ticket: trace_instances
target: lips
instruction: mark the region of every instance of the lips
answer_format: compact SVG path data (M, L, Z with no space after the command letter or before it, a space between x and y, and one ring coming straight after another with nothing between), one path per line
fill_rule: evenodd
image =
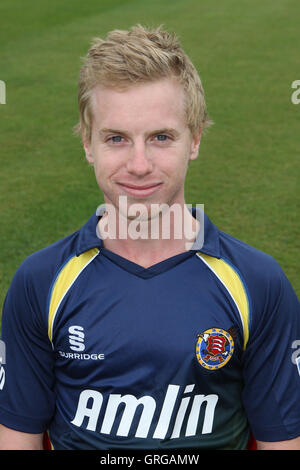
M123 191L129 195L136 197L140 197L141 198L149 196L156 192L160 187L162 183L158 183L152 182L154 183L142 184L144 185L139 185L128 183L118 183L118 184L123 190Z

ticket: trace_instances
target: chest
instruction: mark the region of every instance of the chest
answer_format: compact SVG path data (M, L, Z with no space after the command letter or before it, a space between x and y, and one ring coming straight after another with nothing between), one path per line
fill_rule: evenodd
M53 343L56 355L57 368L74 375L80 380L90 374L97 380L102 380L106 377L125 375L129 381L150 381L154 378L184 374L189 370L204 374L211 370L221 369L234 357L238 358L241 352L243 341L243 332L238 312L228 292L210 276L200 277L185 271L174 272L146 279L125 275L119 271L113 276L101 277L99 282L85 274L86 278L75 284L65 297L57 313L53 329Z

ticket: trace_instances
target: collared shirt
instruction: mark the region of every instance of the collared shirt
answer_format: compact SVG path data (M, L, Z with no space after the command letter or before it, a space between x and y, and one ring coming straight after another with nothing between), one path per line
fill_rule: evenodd
M221 231L204 215L202 220L204 231L203 246L172 257L146 269L104 248L102 240L97 236L98 215L94 213L87 223L75 233L28 257L17 270L5 300L2 323L2 338L6 347L6 364L1 366L0 396L0 423L23 432L38 433L48 430L54 449L172 449L176 448L245 449L251 432L257 440L276 441L290 439L300 435L299 382L299 362L293 356L293 346L300 337L300 315L299 302L289 282L278 264L273 258Z

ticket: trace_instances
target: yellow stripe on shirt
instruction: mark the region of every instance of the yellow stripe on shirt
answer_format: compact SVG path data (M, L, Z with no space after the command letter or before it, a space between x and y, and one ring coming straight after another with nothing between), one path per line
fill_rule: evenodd
M243 348L245 349L249 338L249 332L250 312L248 296L244 284L242 280L234 268L229 263L222 259L217 258L198 252L197 254L199 258L201 258L222 283L227 290L234 301L240 315L241 321L243 326L244 340Z
M53 326L55 317L61 302L79 275L92 260L99 254L99 248L93 248L78 256L74 255L74 257L70 258L65 265L60 271L54 283L52 290L49 304L48 323L48 335L51 342L53 337Z

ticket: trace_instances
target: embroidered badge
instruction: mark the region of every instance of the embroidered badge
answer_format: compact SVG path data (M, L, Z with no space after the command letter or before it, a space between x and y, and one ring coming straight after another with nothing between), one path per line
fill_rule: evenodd
M230 333L225 330L218 328L211 328L197 335L196 354L198 361L204 369L214 370L219 369L226 365L233 355L234 349L234 342Z

